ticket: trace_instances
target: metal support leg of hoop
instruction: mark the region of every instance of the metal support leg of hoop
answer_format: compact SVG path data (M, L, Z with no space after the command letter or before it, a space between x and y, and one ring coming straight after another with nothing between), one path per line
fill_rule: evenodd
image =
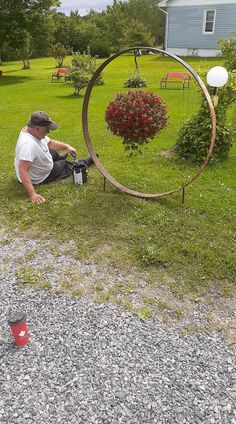
M185 202L185 188L186 187L182 186L182 204L186 203Z

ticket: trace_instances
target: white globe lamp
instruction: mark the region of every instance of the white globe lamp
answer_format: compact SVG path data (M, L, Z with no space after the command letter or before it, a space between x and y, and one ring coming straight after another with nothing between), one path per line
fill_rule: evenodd
M218 103L217 88L222 87L227 83L228 77L229 76L227 71L224 67L220 66L216 66L212 68L208 71L207 78L207 82L209 86L214 87L214 90L212 98L214 106L216 107Z
M216 66L212 68L211 68L208 73L207 76L207 82L209 86L216 87L223 87L226 83L228 79L228 73L226 69L224 67L220 66Z

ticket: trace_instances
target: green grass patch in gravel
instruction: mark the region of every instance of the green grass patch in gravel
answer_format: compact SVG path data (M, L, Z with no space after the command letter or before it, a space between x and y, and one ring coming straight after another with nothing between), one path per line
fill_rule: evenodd
M37 287L45 289L49 289L52 287L51 286L50 282L44 280L42 275L40 272L36 271L31 267L26 266L22 268L17 270L15 274L16 275L16 279L22 284L26 284L35 287Z

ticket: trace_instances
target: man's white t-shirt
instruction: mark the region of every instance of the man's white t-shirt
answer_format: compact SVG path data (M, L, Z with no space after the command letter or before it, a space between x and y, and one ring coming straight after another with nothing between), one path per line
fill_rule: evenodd
M15 162L14 160L16 174L19 181L22 182L19 173L19 161L22 160L31 162L32 166L29 171L28 174L33 184L38 184L45 180L50 173L53 167L53 160L49 150L48 144L51 139L47 136L40 140L36 138L28 132L26 127L21 132L17 141L15 156Z

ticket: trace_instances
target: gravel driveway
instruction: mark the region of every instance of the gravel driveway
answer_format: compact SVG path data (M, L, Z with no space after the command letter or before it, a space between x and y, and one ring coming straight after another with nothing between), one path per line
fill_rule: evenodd
M180 325L167 325L161 318L157 317L143 321L133 314L112 303L96 304L87 297L74 297L57 291L56 283L62 264L66 264L66 256L54 256L52 268L46 261L52 261L48 250L41 250L48 267L48 275L52 281L51 290L46 290L19 284L16 275L16 269L19 265L19 260L42 242L18 239L11 240L6 237L1 246L0 261L0 321L1 325L0 342L0 423L41 424L73 424L113 424L191 423L196 424L236 424L236 345L228 343L220 332L205 333L199 332L183 333ZM30 344L17 349L12 341L7 322L8 307L26 312L30 336ZM31 261L36 267L37 258L32 256Z

